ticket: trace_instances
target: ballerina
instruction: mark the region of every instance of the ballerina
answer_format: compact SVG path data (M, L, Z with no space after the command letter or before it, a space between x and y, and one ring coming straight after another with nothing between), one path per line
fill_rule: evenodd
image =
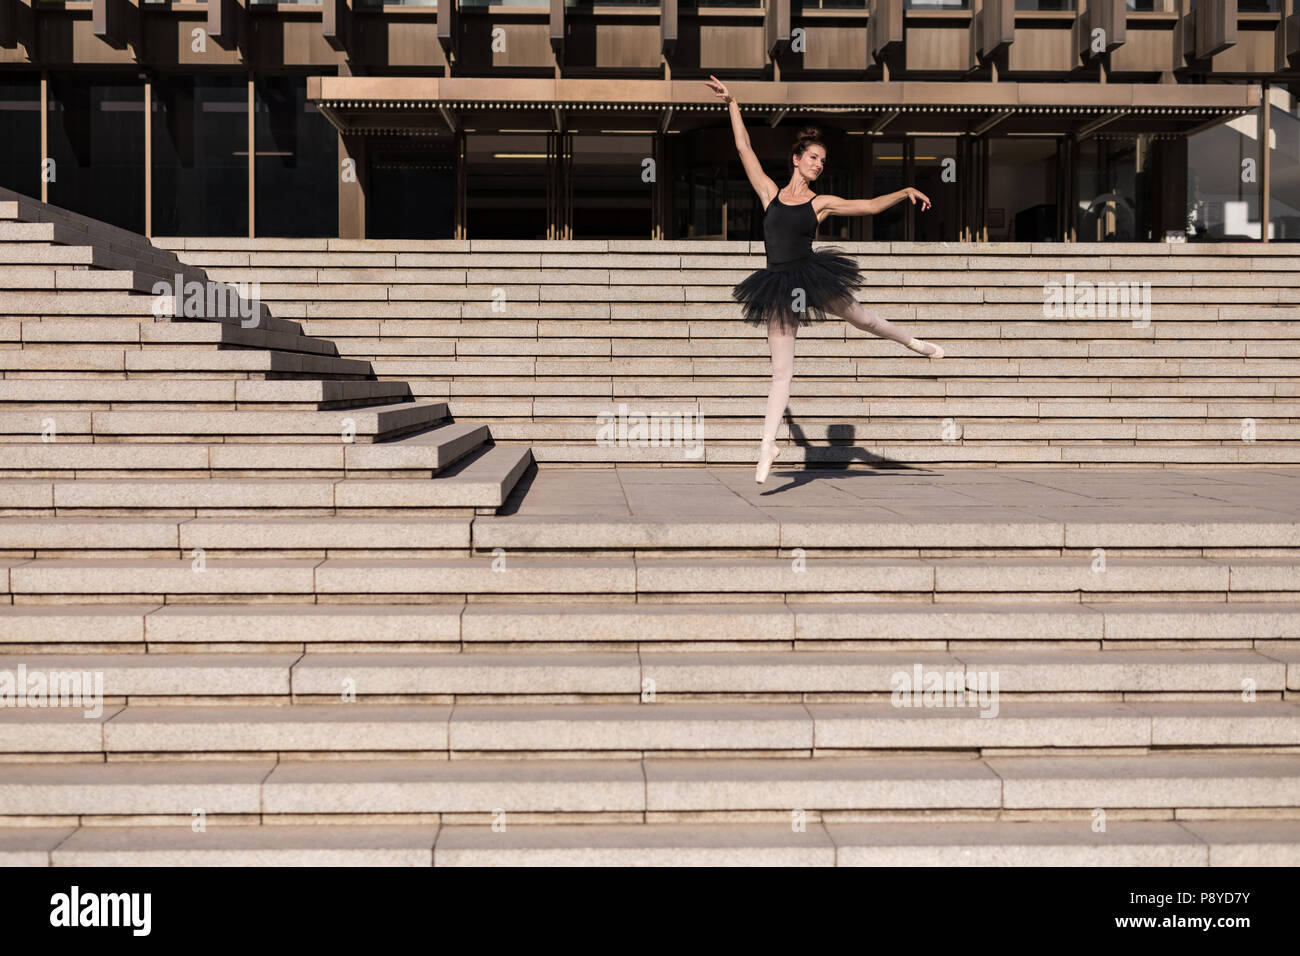
M762 485L781 450L776 444L778 423L788 403L792 379L795 338L798 327L838 315L857 328L900 343L915 352L937 359L945 356L941 346L914 338L902 328L863 308L854 294L863 283L856 261L835 245L811 250L819 222L830 215L875 215L906 199L928 211L931 200L911 186L873 199L848 200L832 195L813 194L809 186L823 171L827 152L815 127L801 129L792 147L793 170L789 184L782 190L765 173L752 149L735 97L712 74L707 86L728 104L736 145L748 178L763 203L767 267L756 271L732 288L733 299L741 303L745 323L758 327L766 324L772 362L772 377L755 480Z

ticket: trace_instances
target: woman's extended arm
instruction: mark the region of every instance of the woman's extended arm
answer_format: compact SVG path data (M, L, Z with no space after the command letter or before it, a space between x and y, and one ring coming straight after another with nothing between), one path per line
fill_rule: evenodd
M857 216L878 214L905 199L910 199L914 205L920 199L923 211L930 209L930 199L911 186L903 189L889 194L869 199L848 200L835 196L827 196L825 207L829 215Z
M778 193L779 187L763 172L761 164L752 149L749 137L740 114L738 103L723 84L711 75L710 80L706 85L717 95L727 103L736 147L749 182L765 205Z

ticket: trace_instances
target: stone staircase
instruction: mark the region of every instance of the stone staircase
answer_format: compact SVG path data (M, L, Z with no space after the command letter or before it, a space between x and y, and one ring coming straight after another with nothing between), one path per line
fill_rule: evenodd
M1300 450L1300 243L838 243L860 256L867 284L859 297L886 318L944 346L949 356L937 363L838 321L801 330L796 351L796 378L781 438L793 443L791 462L909 467L1295 464ZM770 372L764 335L742 324L730 287L764 262L761 242L603 240L564 242L189 238L159 241L220 279L258 282L277 313L336 343L342 355L371 362L378 376L409 381L415 396L449 403L454 414L490 424L500 443L527 443L545 464L683 463L680 446L596 443L599 415L699 416L708 464L747 464L755 457ZM1049 299L1065 313L1048 317Z
M488 426L451 420L446 402L418 400L405 382L378 381L368 362L340 357L334 343L305 333L300 323L274 314L263 300L243 294L133 234L0 189L0 438L6 453L0 475L3 514L10 516L233 513L330 514L357 510L453 514L496 509L532 460L526 447L495 448Z
M102 687L102 708L0 706L0 862L22 865L1014 864L1219 865L1300 863L1300 494L1280 413L1295 390L1292 364L1247 354L1213 361L1238 376L1131 373L1127 383L1172 408L1209 404L1219 385L1259 412L1259 441L1071 439L1039 445L1009 435L962 445L924 439L864 447L915 467L795 472L803 455L782 459L763 490L752 484L747 410L732 439L705 431L709 457L690 468L628 467L620 456L666 450L599 447L571 427L620 387L707 404L706 387L750 407L763 389L763 355L731 353L732 378L645 374L644 356L562 375L539 357L579 301L599 313L612 351L615 324L687 331L730 272L693 262L655 281L695 289L681 274L697 269L701 302L655 316L664 285L599 286L560 270L524 318L477 315L480 299L454 255L399 251L408 244L254 240L239 251L181 250L184 267L137 238L0 196L1 343L0 677L73 674ZM975 404L988 413L1018 390L1108 406L1120 381L1076 358L1074 378L1046 370L1055 359L997 357L1003 336L943 335L925 318L917 333L973 352L958 360L897 359L853 332L839 344L872 372L804 382L957 407L956 384L990 389ZM234 283L262 277L263 323L154 322L149 289L171 269L198 270ZM390 259L369 319L299 288L280 298L262 269L367 271ZM1237 307L1241 328L1275 321L1276 304L1195 306L1204 332ZM521 349L531 372L484 371L470 355L483 347ZM1024 468L930 467L960 447ZM514 259L554 255L484 244L505 282ZM225 339L159 338L155 327L220 328ZM376 347L446 349L441 358L379 359ZM431 298L401 305L397 271ZM528 404L525 415L494 410L485 393ZM460 268L459 287L431 282L426 272ZM741 335L715 333L713 346L745 349ZM485 337L490 322L535 329ZM1028 446L1075 458L1016 458ZM810 444L807 460L847 447ZM1238 293L1206 285L1214 303ZM661 258L635 253L632 270Z

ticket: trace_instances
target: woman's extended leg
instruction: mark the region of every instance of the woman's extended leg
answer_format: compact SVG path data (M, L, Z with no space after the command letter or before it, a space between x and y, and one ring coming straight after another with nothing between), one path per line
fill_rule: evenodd
M768 335L772 364L772 375L764 423L764 430L756 473L756 481L761 484L765 481L772 463L781 454L776 442L777 431L783 414L788 404L793 374L793 364L796 334L796 329L785 330L772 323L769 327Z
M854 299L846 301L836 312L857 328L900 343L912 350L934 358L943 358L944 352L940 346L917 339L900 327L866 309Z

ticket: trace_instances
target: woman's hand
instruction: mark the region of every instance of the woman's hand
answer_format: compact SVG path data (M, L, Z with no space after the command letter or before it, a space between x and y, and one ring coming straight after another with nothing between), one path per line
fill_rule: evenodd
M732 102L734 98L729 92L724 84L711 74L710 81L705 84L726 103Z
M931 204L929 199L922 193L914 188L909 186L903 190L906 195L912 202L914 206L918 199L922 202L922 207L921 211L925 211L929 209Z

